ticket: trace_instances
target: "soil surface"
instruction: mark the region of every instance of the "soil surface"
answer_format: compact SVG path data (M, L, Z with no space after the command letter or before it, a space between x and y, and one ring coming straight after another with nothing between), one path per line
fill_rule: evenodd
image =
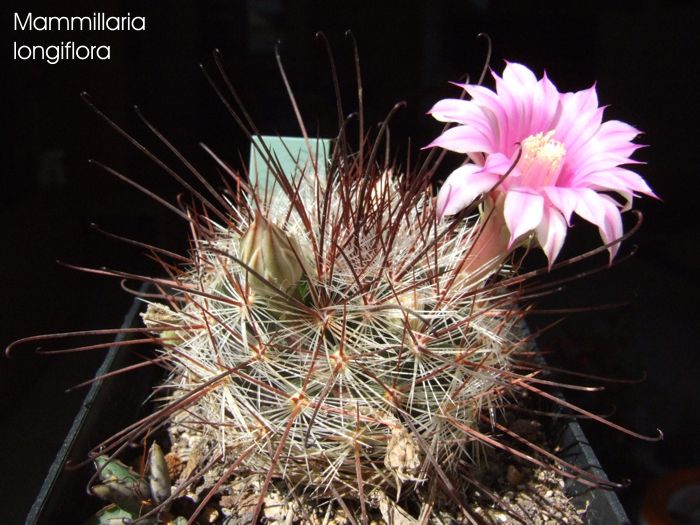
M365 512L369 525L458 524L466 523L551 525L558 524L582 524L585 509L577 509L566 494L564 478L551 469L535 466L504 451L484 447L480 450L482 467L470 473L473 483L464 483L459 496L465 507L460 509L441 489L434 490L431 506L418 494L431 491L412 491L406 487L398 502L377 490L366 496ZM230 525L247 525L251 523L261 497L265 473L246 472L224 483L219 482L224 473L224 465L210 469L199 481L189 486L186 493L174 501L173 510L186 515L194 509L211 490L215 492L197 523L212 523ZM347 499L342 502L314 499L291 492L281 482L272 482L262 499L259 523L282 525L308 524L319 525L361 524L363 520L359 502ZM198 438L183 431L171 432L172 448L166 456L174 486L178 486L193 475L210 452ZM533 443L547 445L540 423L527 419L516 419L510 427Z

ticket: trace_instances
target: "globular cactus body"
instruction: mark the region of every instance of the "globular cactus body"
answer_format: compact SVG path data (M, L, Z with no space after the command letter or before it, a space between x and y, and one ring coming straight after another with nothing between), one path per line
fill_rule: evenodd
M475 281L457 273L470 254L479 231L475 218L447 222L437 220L430 187L373 167L361 178L341 165L327 165L323 180L310 169L287 173L293 190L268 196L267 200L249 197L231 224L214 225L206 237L195 241L192 259L196 264L177 277L180 292L168 307L154 302L144 316L147 327L175 336L160 351L173 369L166 384L171 388L172 403L182 402L188 408L173 415L172 425L196 434L212 453L219 453L230 464L265 473L317 497L363 496L374 490L396 495L404 484L420 485L444 472L466 471L476 456L473 446L482 411L497 409L504 392L502 375L517 347L511 328L520 320L512 295L483 283L504 269L494 264Z

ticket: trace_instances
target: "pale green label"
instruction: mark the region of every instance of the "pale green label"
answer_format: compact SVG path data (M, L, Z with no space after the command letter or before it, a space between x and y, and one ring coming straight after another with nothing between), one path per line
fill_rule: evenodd
M326 164L329 158L331 139L324 139L310 138L308 144L302 137L290 137L264 136L254 136L249 163L249 178L253 187L258 187L258 196L273 195L275 191L279 191L271 166L279 165L289 181L297 182L301 176L313 176L314 164L316 164L319 182L325 182L326 176ZM268 159L263 144L267 147L274 162ZM312 160L309 155L310 151L316 157Z

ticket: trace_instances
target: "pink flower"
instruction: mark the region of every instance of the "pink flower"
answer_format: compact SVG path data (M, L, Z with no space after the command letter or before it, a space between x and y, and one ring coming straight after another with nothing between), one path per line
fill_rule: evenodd
M447 179L439 192L437 205L439 215L454 214L469 205L482 193L489 192L494 199L501 193L505 193L503 215L510 233L509 248L526 234L534 232L551 265L561 250L573 212L598 227L603 241L608 244L621 237L623 229L620 212L630 209L633 197L641 194L656 197L644 180L637 174L620 166L639 163L629 158L641 146L631 142L640 132L632 126L617 120L602 122L604 107L599 107L595 87L573 93L560 93L546 75L540 81L523 65L508 62L501 77L492 72L496 85L496 92L478 85L460 84L472 100L443 99L429 111L436 120L460 124L447 130L427 147L439 147L468 155L473 162L456 169ZM617 193L625 203L621 204L608 194L599 192ZM521 156L511 173L503 180L504 175L518 158L519 151ZM609 247L611 261L619 245Z

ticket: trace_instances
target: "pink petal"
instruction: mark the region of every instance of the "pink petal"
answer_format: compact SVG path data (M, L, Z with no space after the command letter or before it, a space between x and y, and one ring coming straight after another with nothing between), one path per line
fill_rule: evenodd
M570 224L571 220L571 216L577 205L578 199L575 191L571 189L562 187L549 186L542 189L553 206L562 213L567 223Z
M603 224L599 226L600 234L605 244L609 243L621 238L623 234L623 227L620 212L617 205L613 199L605 195L600 195L602 205L604 208L604 220ZM620 244L616 243L608 248L610 255L610 263L617 254Z
M495 144L498 139L498 123L492 112L472 102L459 99L444 99L437 102L429 112L436 120L443 122L456 122L470 126L489 139L491 144Z
M590 188L576 188L576 193L578 198L576 206L575 212L585 220L594 224L599 225L603 223L605 211L601 202L600 195Z
M608 121L601 124L592 138L581 144L575 149L567 150L567 159L572 169L580 175L607 169L624 164L639 163L629 158L636 150L645 146L631 142L640 132L629 125L619 121Z
M590 145L586 155L598 155L602 153L612 153L624 157L628 157L641 146L632 142L641 132L632 126L623 122L614 120L604 122L599 126L595 136Z
M594 136L601 124L604 108L599 108L595 86L588 89L573 93L565 93L560 96L562 108L559 120L556 126L555 138L564 144L569 155L573 155L580 147L584 143Z
M562 215L556 210L550 207L545 207L543 217L536 229L537 240L548 258L548 264L550 268L558 255L564 243L567 231L567 222Z
M517 169L513 169L513 160L500 153L493 153L486 157L483 167L483 171L497 175L497 181L499 184L492 189L498 192L507 192L510 186L519 187L518 177L519 175ZM509 173L507 177L503 178L506 173Z
M496 115L492 110L487 107L483 106L478 106L483 115L484 119L488 124L488 132L484 127L484 134L489 137L494 147L499 143L501 131L501 124L498 119Z
M483 166L484 165L486 156L482 153L469 152L467 155L469 159L470 160L475 164L479 166Z
M426 147L439 147L460 153L464 153L481 152L490 153L495 149L490 138L472 126L460 125L447 130Z
M607 152L597 153L599 154L592 153L587 146L580 149L575 158L566 157L566 162L562 169L562 173L559 178L557 184L572 187L585 187L589 185L586 181L590 175L600 172L609 172L624 164L643 164L641 162L611 153Z
M457 122L467 111L467 107L472 103L466 100L449 98L440 100L436 103L433 106L427 113L433 116L437 120L441 122Z
M515 89L523 87L532 87L537 83L537 79L531 70L524 66L518 63L507 62L503 72L503 80Z
M571 93L565 93L561 94L564 105L568 107L574 114L587 113L597 110L599 106L595 84L587 89Z
M581 182L590 187L601 190L608 190L617 192L621 194L628 193L639 193L656 198L658 198L644 180L643 178L636 173L624 168L617 167L605 171L601 171L590 174L581 179Z
M473 113L473 103L469 101L458 99L444 99L437 102L428 112L430 114L437 120L441 122L459 122L464 124Z
M445 215L452 215L457 213L468 206L481 194L488 191L497 183L499 179L498 175L492 173L484 172L481 167L473 164L466 164L457 169L450 174L441 188L438 194L437 201L437 209L438 217L442 218Z
M478 86L466 84L462 84L462 86L472 98L473 102L479 105L484 113L492 115L493 120L499 124L493 128L496 133L495 138L495 145L497 150L509 155L515 150L515 145L511 144L506 141L507 130L509 119L500 99L493 91L482 86Z
M506 224L510 232L509 249L515 241L515 240L537 227L542 219L544 203L544 198L540 195L515 190L511 190L506 194L504 206L504 215Z
M607 144L612 143L626 143L630 142L642 133L641 132L629 124L616 120L609 120L602 124L598 132L598 138L603 142Z
M534 116L540 112L541 108L536 103L537 93L542 91L534 74L525 66L515 63L507 63L503 73L502 79L495 75L497 94L505 100L504 109L510 107L508 124L509 132L506 136L507 143L515 144L527 136L541 130L533 130L531 124Z
M487 157L483 170L498 174L500 176L504 175L513 165L513 160L506 156L500 153L493 153Z
M582 113L573 117L574 120L568 128L568 132L564 133L562 127L557 127L556 138L565 144L569 158L577 154L577 152L593 139L597 133L601 124L604 108L598 108L597 110L587 113Z
M525 91L521 86L512 86L504 82L501 78L494 74L499 101L506 115L505 125L503 130L502 141L502 147L514 146L527 136L527 132L526 125L529 125L530 106L523 103L523 99L527 99L530 95L529 90Z
M621 237L623 230L620 212L614 200L606 195L599 194L590 189L583 188L576 190L579 198L576 210L577 214L586 220L598 226L603 242L607 244ZM618 250L619 245L614 245L609 248L611 262Z
M542 132L547 132L555 128L556 124L559 120L562 107L560 97L557 89L545 74L539 82L537 87L533 92L533 113L530 125L530 134Z

